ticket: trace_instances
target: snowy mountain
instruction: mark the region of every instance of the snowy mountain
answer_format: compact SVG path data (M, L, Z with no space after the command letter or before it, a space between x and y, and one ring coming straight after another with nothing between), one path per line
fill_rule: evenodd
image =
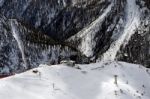
M96 60L100 61L103 60L120 60L129 62L134 63L142 64L148 67L150 62L149 57L149 27L150 20L149 18L150 12L147 6L147 2L145 2L141 0L112 0L108 6L104 9L102 14L94 21L91 24L84 28L75 35L68 39L67 41L72 42L74 43L72 44L78 44L77 48L88 57L92 57L90 58L92 59L96 57Z
M79 99L150 99L150 24L150 0L0 0L0 99Z
M141 64L146 67L149 67L150 61L150 23L150 17L149 0L0 0L0 41L0 74L4 74L22 72L27 70L38 66L41 64L58 64L62 60L70 59L76 61L76 63L88 63L100 61L109 61L119 60L123 61L137 64Z
M40 67L33 69L21 74L17 74L11 77L5 78L1 80L0 81L0 98L5 99L18 99L150 99L150 69L146 69L146 68L140 65L128 64L129 63L119 62L112 62L108 61L110 62L103 62L94 64L86 65L76 65L78 68L69 67L64 64L52 66L42 65Z

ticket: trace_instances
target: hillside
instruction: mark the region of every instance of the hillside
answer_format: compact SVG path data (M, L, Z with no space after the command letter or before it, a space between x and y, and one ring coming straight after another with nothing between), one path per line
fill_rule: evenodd
M59 64L61 60L65 60L68 59L73 60L77 63L83 64L92 62L114 60L122 61L136 64L140 64L146 67L149 67L150 61L150 17L149 0L41 0L0 0L0 54L0 74L9 74L21 72L34 68L42 64L52 65L55 64Z
M40 67L31 70L23 73L14 75L14 76L3 79L0 80L0 98L5 99L18 99L150 99L150 69L146 69L146 68L140 65L136 65L122 62L102 62L100 63L93 64L87 65L77 65L75 66L79 68L78 69L74 67L69 67L64 64L51 66L44 65L40 65Z

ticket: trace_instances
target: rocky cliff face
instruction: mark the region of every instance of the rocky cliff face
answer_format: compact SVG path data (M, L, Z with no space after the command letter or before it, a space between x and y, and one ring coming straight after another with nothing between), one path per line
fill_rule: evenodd
M88 62L102 61L109 60L113 61L116 60L120 60L129 62L142 64L148 67L150 62L149 58L150 52L149 38L150 30L150 19L149 0L0 0L0 10L1 14L0 21L0 45L0 72L19 72L24 70L24 68L29 69L39 65L40 64L54 64L59 63L60 59L65 59L72 58L79 63Z

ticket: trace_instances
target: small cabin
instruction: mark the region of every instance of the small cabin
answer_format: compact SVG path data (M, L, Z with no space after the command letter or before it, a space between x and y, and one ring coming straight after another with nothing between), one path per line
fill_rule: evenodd
M63 60L59 63L62 64L64 64L68 66L73 67L75 66L75 61L69 60Z

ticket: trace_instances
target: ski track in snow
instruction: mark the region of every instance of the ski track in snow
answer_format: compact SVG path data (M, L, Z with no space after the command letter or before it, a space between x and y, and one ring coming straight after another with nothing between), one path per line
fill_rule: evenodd
M117 53L120 49L120 48L122 45L125 46L127 44L131 37L135 32L135 31L140 24L140 14L138 5L136 5L136 1L134 0L127 0L126 13L126 21L125 25L126 24L122 35L113 43L112 44L106 53L104 53L101 60L115 60Z
M11 19L10 22L11 27L13 36L17 42L19 48L21 52L22 58L24 63L24 67L26 70L27 66L27 63L24 51L24 47L23 43L20 38L17 30L16 29L15 24L17 24L15 20Z

